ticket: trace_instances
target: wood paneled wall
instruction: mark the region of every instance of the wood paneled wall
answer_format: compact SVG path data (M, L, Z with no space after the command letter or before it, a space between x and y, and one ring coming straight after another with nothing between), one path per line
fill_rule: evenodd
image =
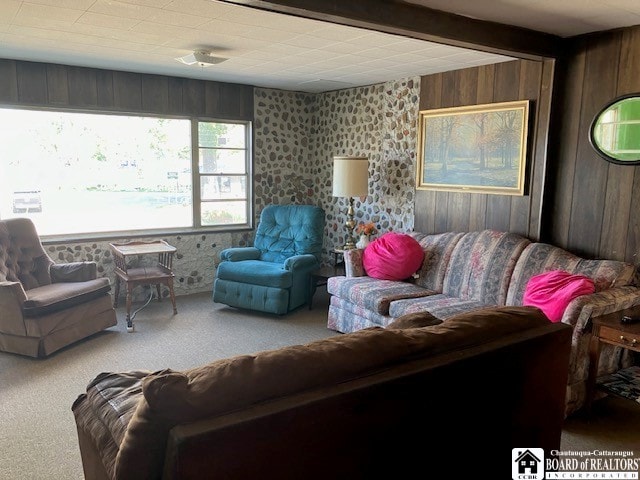
M609 258L637 263L640 252L640 167L618 165L607 162L594 151L588 140L588 132L593 118L604 105L617 96L640 91L640 26L627 29L580 37L573 41L560 73L563 81L554 113L554 133L550 150L548 202L545 208L545 237L550 242L590 258Z
M527 166L527 190L524 196L501 195L420 190L416 191L416 207L415 230L427 233L438 233L448 231L471 231L489 228L515 232L533 239L540 238L542 200L544 188L547 143L551 103L551 87L553 80L553 61L519 60L443 73L421 77L420 110L530 99L531 109Z
M0 59L0 104L11 105L61 107L134 113L198 116L236 120L253 120L253 86L164 76L22 61Z

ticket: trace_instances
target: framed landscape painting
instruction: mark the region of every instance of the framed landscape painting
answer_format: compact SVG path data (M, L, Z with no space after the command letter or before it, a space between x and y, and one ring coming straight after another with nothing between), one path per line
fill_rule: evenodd
M418 189L497 194L524 195L527 151L529 100L420 111L418 123L418 152L416 185Z

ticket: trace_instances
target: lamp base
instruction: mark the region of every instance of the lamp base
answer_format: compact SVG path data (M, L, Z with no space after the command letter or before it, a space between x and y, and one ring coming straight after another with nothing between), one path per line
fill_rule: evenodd
M342 247L341 246L342 250L347 250L356 249L357 247L355 243L351 242L346 242Z
M349 197L349 206L347 212L347 220L345 226L347 232L345 240L345 244L342 246L343 250L347 250L356 249L356 242L353 236L353 232L355 228L356 224L354 217L354 211L353 204L354 206L354 201L353 197Z

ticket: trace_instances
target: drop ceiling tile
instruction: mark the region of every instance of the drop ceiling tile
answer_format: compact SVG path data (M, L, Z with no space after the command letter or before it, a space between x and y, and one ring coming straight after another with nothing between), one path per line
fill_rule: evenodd
M335 41L346 42L360 38L369 35L370 31L360 28L337 25L328 23L318 22L315 29L308 32L311 35Z
M154 12L149 15L145 19L148 21L156 23L170 25L186 27L196 28L208 22L209 18L205 18L196 15L165 10L154 9Z
M126 3L134 5L164 8L172 2L172 0L121 0L122 3Z
M281 59L283 57L282 53L265 50L253 50L237 56L240 56L246 58L259 59L265 61L269 61Z
M83 10L44 5L40 5L23 2L16 16L19 17L28 17L49 19L58 20L62 20L74 22L84 13Z
M391 44L395 43L399 43L403 42L405 37L401 37L401 36L384 34L376 32L369 32L362 36L348 40L348 42L357 45L366 46L370 48L375 47L385 48Z
M336 40L327 39L319 37L308 35L297 35L285 41L279 41L282 43L291 44L300 47L308 48L313 49L319 49L335 43L336 43Z
M340 54L357 54L368 48L363 46L358 46L345 42L340 41L340 42L329 44L331 45L327 45L322 49L324 50Z
M28 16L20 16L13 19L13 24L19 26L25 26L37 28L44 30L50 29L53 30L72 30L74 24L65 21L45 18L39 18ZM1 18L0 22L2 22Z
M331 58L335 54L319 49L309 49L303 53L296 55L292 55L302 64L307 63L311 63L325 60Z
M307 75L317 74L318 70L317 67L316 67L311 64L299 64L299 65L292 67L287 68L287 71L290 72L294 73L298 73L302 75Z
M202 35L202 32L192 28L161 24L148 21L141 21L135 20L136 23L131 27L131 30L136 32L156 35L159 34L168 37L189 37L193 35Z
M266 42L289 43L298 36L298 33L264 27L245 25L239 25L237 26L243 27L240 36L253 39L262 40Z
M87 10L96 0L28 0L28 3L34 4L45 5L82 10ZM3 0L2 3L6 2Z
M241 36L245 32L247 27L242 25L225 22L218 19L214 19L207 22L197 27L197 30L200 30L206 33L211 32L220 35L237 36Z
M102 14L91 12L85 12L78 18L77 23L85 24L109 28L125 30L130 28L139 23L139 19L132 19L128 18Z
M226 14L235 12L239 9L249 12L253 10L237 6L209 0L172 0L163 8L166 10L180 12L185 12L194 13L203 17L210 18L220 18Z
M101 13L107 15L113 15L142 20L145 20L162 10L150 6L133 4L115 0L96 0L95 2L88 10L95 13Z
M368 67L368 69L379 68L385 68L396 67L398 64L398 62L392 59L386 58L382 58L378 59L373 59L365 61L360 63L360 65Z
M16 15L22 2L14 0L9 0L0 2L0 23L8 22Z
M260 49L264 49L272 52L276 52L285 55L290 56L294 55L303 54L308 51L305 48L292 45L288 45L279 43L272 43L274 44L264 45L264 44L260 46Z
M373 59L386 58L395 56L397 54L394 52L392 53L385 49L377 47L373 48L368 48L364 50L359 51L359 55L366 58Z

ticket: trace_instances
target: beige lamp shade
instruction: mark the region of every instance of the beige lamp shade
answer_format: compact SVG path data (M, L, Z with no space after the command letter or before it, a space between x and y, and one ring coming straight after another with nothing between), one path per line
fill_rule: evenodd
M369 192L368 187L368 159L365 157L347 157L335 156L333 166L333 197L358 197L367 196Z

